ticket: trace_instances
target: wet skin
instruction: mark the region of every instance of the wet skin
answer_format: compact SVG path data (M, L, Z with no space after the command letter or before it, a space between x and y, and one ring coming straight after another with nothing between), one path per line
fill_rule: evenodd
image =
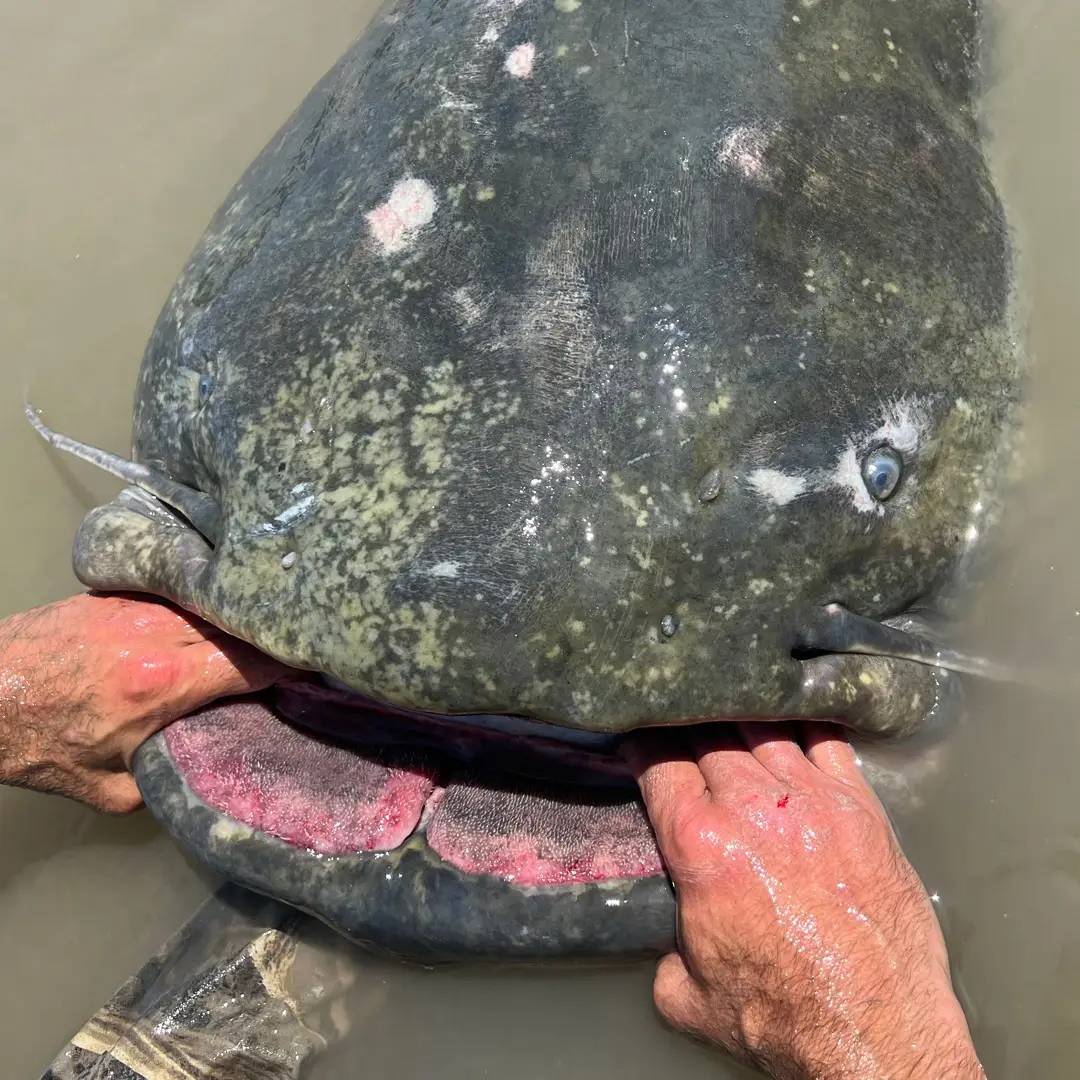
M654 947L675 909L633 785L613 755L619 732L724 717L834 717L864 733L909 733L937 714L952 680L929 662L928 620L992 517L1020 378L1010 327L1011 263L1007 232L973 119L976 16L967 0L794 3L526 3L498 10L454 0L392 5L304 103L227 199L166 304L145 356L135 407L135 466L95 455L133 485L87 518L76 541L75 568L88 585L163 595L287 664L326 675L353 699L307 690L201 716L150 741L135 763L150 808L223 873L317 912L353 936L415 954L541 955ZM349 774L356 800L317 778Z
M627 745L679 902L679 951L662 959L653 985L657 1009L675 1027L717 1044L779 1080L864 1080L867 1076L983 1078L962 1010L952 990L944 940L927 893L900 849L885 812L865 780L849 742L832 724L713 726L677 741L645 735Z
M282 665L191 615L160 601L84 594L0 621L0 782L62 794L108 812L121 813L137 808L143 802L129 769L136 749L159 728L215 700L258 691L290 673Z

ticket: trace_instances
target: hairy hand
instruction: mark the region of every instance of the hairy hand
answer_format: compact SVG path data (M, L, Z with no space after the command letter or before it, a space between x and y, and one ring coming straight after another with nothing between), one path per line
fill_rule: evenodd
M671 742L644 734L629 744L629 752L678 898L680 951L661 960L653 989L659 1011L674 1026L714 1042L779 1079L860 1080L982 1076L962 1012L951 988L945 944L927 894L899 847L884 810L862 776L853 751L839 730L824 724L804 725L801 745L788 724L716 724L687 732L684 754L672 757Z
M76 597L0 621L0 781L65 795L109 812L128 812L142 803L129 769L135 749L159 728L217 698L259 690L285 676L289 671L249 646L160 600L89 594Z

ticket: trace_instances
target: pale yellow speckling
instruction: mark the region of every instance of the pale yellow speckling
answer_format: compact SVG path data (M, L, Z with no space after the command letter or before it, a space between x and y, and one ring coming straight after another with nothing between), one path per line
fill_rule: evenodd
M231 843L249 839L254 836L254 830L250 827L228 817L219 816L210 830L210 837L212 841L224 843Z
M708 404L706 412L711 416L718 416L729 409L731 405L731 398L729 394L725 393L721 393Z

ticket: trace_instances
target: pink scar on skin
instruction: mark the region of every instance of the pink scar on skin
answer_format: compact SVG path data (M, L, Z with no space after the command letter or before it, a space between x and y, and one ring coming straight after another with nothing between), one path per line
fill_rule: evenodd
M425 180L406 176L394 186L387 200L365 215L373 237L387 256L403 250L408 246L416 232L432 220L437 204L434 190Z
M774 121L739 125L729 130L723 138L716 152L716 161L721 167L735 172L747 180L765 184L769 179L765 158L771 141L779 130Z
M512 77L526 79L532 76L536 52L535 45L531 43L526 43L517 46L508 53L504 66L506 70Z

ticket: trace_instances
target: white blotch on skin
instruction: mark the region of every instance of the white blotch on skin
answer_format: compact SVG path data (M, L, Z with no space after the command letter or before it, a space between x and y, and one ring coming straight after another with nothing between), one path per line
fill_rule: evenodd
M788 474L769 468L758 468L748 475L747 481L759 496L770 501L776 506L784 506L805 493L807 489L807 481L805 477Z
M761 184L767 184L770 179L765 161L765 156L770 142L778 130L778 125L772 121L740 124L730 129L722 136L716 151L715 162L723 169L734 172L746 179Z
M313 508L316 501L316 495L308 495L280 512L274 520L274 524L280 527L286 527L307 516Z
M898 401L886 411L883 423L870 437L871 442L881 441L887 443L903 454L914 453L925 433L926 423L926 412L920 402L911 398Z
M406 176L395 185L386 201L365 215L372 235L384 255L394 254L404 250L412 243L416 233L433 219L437 204L435 193L430 184L419 178Z
M429 575L433 577L448 578L456 578L460 567L459 563L451 561L443 561L433 566L429 571Z
M506 58L504 66L506 71L514 78L527 79L532 76L536 52L535 45L531 43L525 43L517 46L510 51Z
M478 302L467 287L461 286L451 294L450 298L462 323L466 326L474 326L485 314L487 307L486 303Z
M257 525L250 530L250 535L273 535L287 531L293 526L306 520L313 515L318 506L318 496L314 494L306 494L309 485L298 485L291 490L293 495L303 495L305 496L281 511L271 520Z
M858 448L854 442L849 442L840 456L835 468L829 478L829 484L847 491L855 508L862 513L884 513L884 507L869 494L863 479Z

